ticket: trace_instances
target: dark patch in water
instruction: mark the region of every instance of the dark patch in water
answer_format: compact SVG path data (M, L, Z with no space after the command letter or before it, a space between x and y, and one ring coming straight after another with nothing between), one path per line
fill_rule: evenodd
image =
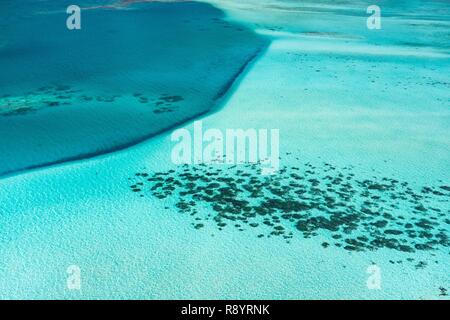
M5 116L13 116L24 115L48 107L58 107L66 105L85 103L94 101L100 103L112 103L116 102L120 95L102 95L92 96L82 93L78 95L73 94L81 90L75 91L68 85L60 85L54 86L50 85L38 88L34 91L28 92L16 97L9 95L4 95L0 101L0 115ZM151 99L140 93L135 93L131 95L138 100L136 101L141 104L151 104L154 108L153 113L158 114L162 113L173 112L180 106L176 104L185 100L183 96L177 95L162 94L157 99Z
M147 173L137 173L133 179L145 185L142 189L136 190L136 183L131 186L132 191L144 194L149 194L160 199L173 198L180 213L191 215L202 221L213 221L219 230L232 225L240 230L257 230L258 238L277 236L282 237L288 242L295 235L295 230L305 238L328 236L332 243L323 242L322 246L326 248L333 244L348 251L370 251L380 249L389 249L409 253L437 250L450 247L450 240L447 229L442 227L449 222L444 211L434 207L448 204L450 193L446 188L426 186L427 193L413 191L408 183L385 177L362 180L357 180L349 168L338 169L330 164L325 164L320 169L308 163L302 169L295 167L283 167L275 176L262 176L260 167L257 163L238 166L208 166L204 165L190 166L185 165L174 171ZM421 261L416 264L417 270L425 267L426 263ZM199 214L199 208L209 208L208 214ZM439 189L444 192L434 193ZM198 224L194 224L198 230Z
M115 100L121 96L117 95L91 96L84 94L76 94L81 92L81 90L73 90L71 86L65 85L48 85L29 92L24 93L18 96L7 95L1 98L0 103L0 115L5 116L13 116L24 115L46 108L52 108L71 105L94 101L102 103L112 103L117 101Z
M75 91L72 90L70 86L64 85L60 85L54 86L51 85L40 87L34 91L26 92L18 96L6 95L0 98L0 115L5 117L14 116L20 116L35 112L41 109L58 107L64 105L71 105Z

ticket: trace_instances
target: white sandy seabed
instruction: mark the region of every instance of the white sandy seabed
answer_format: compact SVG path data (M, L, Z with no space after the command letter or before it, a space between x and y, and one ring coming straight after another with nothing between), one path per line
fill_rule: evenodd
M323 249L318 238L306 239L294 237L290 244L278 238L256 238L252 231L241 232L231 228L219 232L212 223L197 231L191 226L191 218L163 208L174 204L149 197L140 198L130 191L127 179L140 170L159 171L174 168L169 158L173 146L169 132L132 148L93 159L47 168L0 180L0 298L88 298L208 299L221 298L255 299L354 298L438 298L440 287L450 285L448 274L450 263L448 252L436 252L432 262L425 269L417 269L411 264L390 264L389 260L406 258L405 254L384 249L373 252L355 253L332 247ZM449 101L448 90L429 85L429 78L445 83L445 74L449 74L448 55L430 50L421 51L378 47L374 50L367 44L330 37L301 37L276 34L271 46L248 71L221 110L203 119L204 128L275 128L280 129L281 165L295 165L295 157L318 165L328 162L341 167L352 165L359 178L371 177L375 172L420 186L450 180L449 161L450 112L442 101ZM382 290L367 289L367 268L375 262L382 271ZM71 264L81 267L81 291L67 290L67 269ZM286 152L292 153L293 157L283 157ZM185 126L192 131L192 123Z

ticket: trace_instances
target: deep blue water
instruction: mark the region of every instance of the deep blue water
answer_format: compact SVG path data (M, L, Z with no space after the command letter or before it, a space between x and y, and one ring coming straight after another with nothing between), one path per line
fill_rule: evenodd
M209 110L214 107L249 61L266 45L264 40L243 26L226 22L223 12L207 4L193 3L155 3L137 4L121 10L107 9L82 10L82 30L69 31L66 27L68 1L28 1L22 2L2 1L0 12L3 32L0 38L0 126L0 175L68 160L82 158L126 147ZM82 1L78 3L82 7L109 1Z

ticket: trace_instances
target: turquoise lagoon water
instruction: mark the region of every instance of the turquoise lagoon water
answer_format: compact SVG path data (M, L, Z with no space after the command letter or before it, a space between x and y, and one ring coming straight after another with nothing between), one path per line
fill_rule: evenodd
M254 39L243 56L229 58L238 71L266 40L271 44L233 85L218 111L202 118L204 128L275 128L280 129L280 173L271 177L260 176L257 166L175 166L170 159L173 144L170 140L170 130L135 146L85 160L79 160L30 171L0 180L0 298L176 298L209 299L213 298L324 299L330 298L387 299L447 299L450 285L449 218L450 111L449 78L449 9L445 1L385 1L380 3L383 13L383 30L370 31L365 28L365 2L291 1L210 1L218 8L206 7L230 24L244 29L244 36ZM78 80L76 88L114 96L123 83L122 74L144 86L148 81L156 83L150 90L157 96L174 87L169 82L158 92L158 83L142 64L143 72L130 74L128 65L106 82L116 86L97 89L89 80ZM218 93L235 73L234 69L214 87L205 82L188 104ZM81 268L82 290L67 290L67 270L71 264ZM381 289L371 290L367 287L368 268L377 265L381 273ZM46 115L58 109L43 108L34 112L4 117L5 122ZM153 4L131 6L134 13L151 11ZM87 107L86 119L103 106L99 103ZM148 134L147 127L133 125L134 133ZM48 161L37 152L26 161ZM166 14L181 4L163 4ZM153 114L147 118L150 126L160 125ZM60 150L55 145L43 155L47 157ZM64 152L79 152L79 147L63 147ZM178 118L170 116L166 124L178 123ZM119 118L130 111L131 101ZM98 148L97 141L90 141L88 146ZM61 119L68 117L61 106ZM102 128L105 124L99 123L91 129ZM192 122L183 126L192 131ZM84 107L74 104L71 110Z

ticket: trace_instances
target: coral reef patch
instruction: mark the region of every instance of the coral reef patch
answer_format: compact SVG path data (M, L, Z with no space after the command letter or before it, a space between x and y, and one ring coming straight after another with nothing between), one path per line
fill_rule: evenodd
M425 186L417 190L407 182L387 177L374 176L370 179L358 179L352 171L353 167L338 168L326 162L320 168L308 163L297 167L283 167L278 174L271 176L262 176L259 164L250 164L235 166L196 165L192 166L185 165L176 170L171 170L164 172L138 172L130 180L130 190L142 197L149 195L161 200L170 199L174 201L178 212L191 216L194 220L192 224L197 229L201 229L211 220L219 231L230 226L241 230L253 230L258 237L282 237L288 242L299 233L304 239L321 235L329 239L321 244L324 249L333 246L349 251L371 251L384 248L409 253L420 251L449 250L450 244L449 230L450 226L449 207L450 190L448 185ZM421 261L417 268L425 267L425 262Z

